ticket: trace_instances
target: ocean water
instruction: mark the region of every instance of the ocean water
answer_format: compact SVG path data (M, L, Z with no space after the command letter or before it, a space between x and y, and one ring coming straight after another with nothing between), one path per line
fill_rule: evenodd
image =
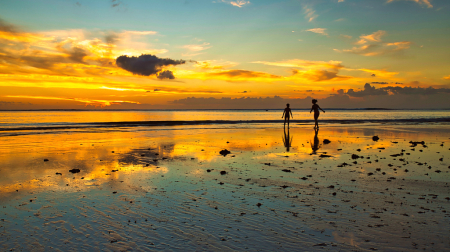
M4 111L0 112L0 135L5 132L18 131L40 131L102 128L145 127L177 126L188 125L216 126L225 127L232 125L248 126L265 124L268 128L272 125L278 125L283 122L282 116L283 110L163 110L157 111L152 110L148 111ZM371 124L375 123L388 124L450 124L450 110L362 110L326 110L326 113L321 113L319 118L320 124ZM290 125L312 124L314 116L307 110L293 110L293 117Z

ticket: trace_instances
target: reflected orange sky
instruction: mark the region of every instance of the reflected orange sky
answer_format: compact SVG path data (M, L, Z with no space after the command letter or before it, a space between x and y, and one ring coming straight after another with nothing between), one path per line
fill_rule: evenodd
M319 160L327 166L334 166L344 162L351 163L350 157L353 152L362 156L373 155L383 157L393 154L401 153L401 149L409 146L408 141L436 141L438 136L434 133L410 127L411 132L386 126L381 128L365 127L348 127L338 126L321 128L318 134L319 148L314 155L311 143L314 137L314 129L304 126L291 127L289 132L293 140L288 153L282 141L283 130L279 128L230 129L152 130L136 132L81 133L73 132L66 134L39 134L9 137L2 137L0 160L3 168L0 172L0 193L10 193L19 190L25 191L48 190L87 190L92 185L100 186L109 181L121 181L121 174L153 174L157 176L166 174L179 165L193 166L192 171L194 175L197 171L195 163L213 167L218 164L238 162L248 163L252 167L260 166L266 163L284 160L291 162L310 162ZM218 153L226 148L232 153L224 157ZM356 160L361 164L371 161L376 162L374 158ZM376 132L380 137L379 142L372 141L372 137ZM81 173L72 174L67 171L80 168ZM439 153L429 154L429 158L438 159ZM428 144L429 148L443 148L436 144ZM320 155L325 153L333 157L320 159ZM77 187L68 187L65 185L75 183ZM322 142L326 139L330 140L329 145ZM369 170L373 169L371 165L367 165ZM390 175L397 176L390 171ZM366 171L361 167L360 171Z

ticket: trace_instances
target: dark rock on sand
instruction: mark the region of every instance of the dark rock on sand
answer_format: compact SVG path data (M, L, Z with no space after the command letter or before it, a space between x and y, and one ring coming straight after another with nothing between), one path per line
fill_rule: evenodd
M411 141L409 142L411 145L411 147L415 147L419 144L423 145L424 147L425 143L426 142L422 141L418 142L420 141Z
M323 142L323 144L328 144L332 142L328 139L324 139Z
M219 152L219 153L224 156L225 156L231 153L231 152L226 149L222 150Z
M228 173L225 171L220 171L221 176L222 175L226 175Z
M356 154L352 154L351 158L354 159L358 159L360 156Z
M292 171L288 169L284 169L281 171L286 172L290 172Z
M62 175L62 173L56 172L56 175Z
M44 159L44 163L45 162L49 161L49 159Z
M72 169L70 170L69 171L69 172L74 173L79 173L80 171L80 169Z
M377 136L373 136L372 139L374 141L378 141L379 139L379 137Z
M321 158L326 157L333 157L331 155L323 154L322 154L318 157L323 157Z

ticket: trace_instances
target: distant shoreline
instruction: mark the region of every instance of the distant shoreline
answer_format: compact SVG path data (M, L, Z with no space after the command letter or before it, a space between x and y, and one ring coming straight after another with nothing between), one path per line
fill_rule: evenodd
M25 110L0 110L0 112L17 112L24 111L28 112L51 111L62 111L66 112L75 111L73 112L80 111L87 111L92 112L97 111L101 112L116 111L274 111L283 110L283 107L278 109L47 109ZM440 111L438 110L446 111L450 111L450 108L428 109L411 109L405 108L401 109L381 108L328 108L325 110L332 110L359 111L363 110L374 111L378 110L397 111L413 110L414 111ZM293 111L301 111L305 110L309 112L310 108L305 108L295 109L294 107Z

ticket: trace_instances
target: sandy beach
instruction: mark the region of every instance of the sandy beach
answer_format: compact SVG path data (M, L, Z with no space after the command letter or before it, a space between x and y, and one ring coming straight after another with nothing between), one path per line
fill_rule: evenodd
M449 251L450 189L450 128L446 125L325 125L316 133L311 125L293 125L287 132L281 127L264 127L174 126L156 129L141 127L132 129L58 132L4 136L0 139L0 251L143 251L154 250L177 251L230 251L234 250L263 251Z

